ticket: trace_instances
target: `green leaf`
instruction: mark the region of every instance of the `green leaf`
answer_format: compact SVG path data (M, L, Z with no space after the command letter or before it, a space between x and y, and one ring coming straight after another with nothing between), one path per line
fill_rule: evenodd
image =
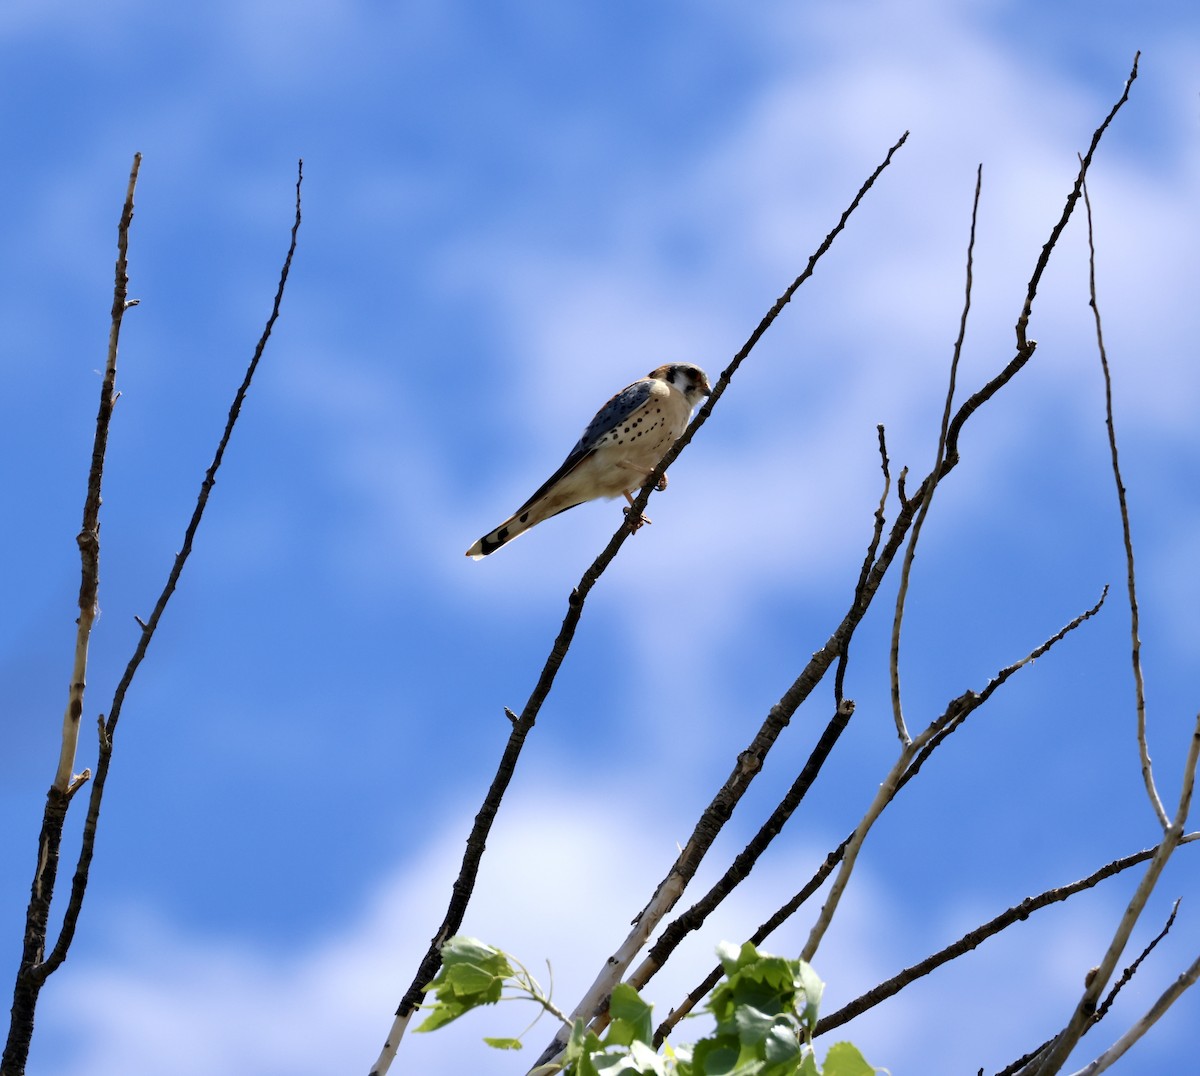
M627 1045L636 1042L650 1045L653 1035L652 1006L645 1002L633 987L625 983L619 983L612 992L609 1009L612 1022L605 1038L605 1043Z
M414 1030L424 1032L437 1029L476 1007L498 1001L506 980L515 974L504 952L473 938L456 934L445 942L441 951L442 965L437 975L426 989L434 993L436 1001L426 1006L431 1014Z
M500 977L509 977L513 975L513 970L504 952L477 939L463 935L456 935L446 940L441 951L443 969L460 964L479 966Z
M498 999L499 991L503 984L503 978L482 967L468 964L457 964L442 970L441 986L450 988L455 995L462 996L496 994Z
M875 1069L863 1057L857 1048L848 1042L840 1042L830 1048L826 1057L824 1068L824 1076L875 1076Z
M603 1050L603 1044L594 1032L587 1030L582 1019L576 1019L573 1024L571 1033L563 1057L566 1067L580 1076L594 1076L596 1070L590 1058Z
M414 1030L418 1032L427 1032L435 1030L449 1023L468 1010L461 1005L457 1006L440 1002L436 1002L428 1006L430 1010L429 1015Z
M635 1041L628 1050L621 1048L610 1048L590 1056L588 1060L597 1076L667 1076L668 1070L664 1062L651 1047L643 1043ZM581 1074L588 1070L580 1068Z
M737 969L740 958L749 949L753 957L757 957L757 951L750 942L740 947L730 942L723 942L718 943L716 951L727 976L731 975Z
M733 1022L739 1039L744 1046L761 1044L774 1027L778 1014L764 1012L749 1004L740 1004L734 1009Z
M712 993L708 1005L722 1031L732 1030L729 1026L738 1007L749 1006L773 1016L793 1011L796 991L796 963L780 957L754 953L751 959L747 951L754 947L744 946L737 966Z
M491 1047L503 1050L519 1050L523 1048L522 1042L516 1038L506 1038L484 1037L483 1041Z
M720 1035L699 1041L693 1051L692 1063L694 1072L708 1076L726 1076L734 1071L740 1054L740 1044L735 1035Z
M825 986L824 982L819 978L813 968L807 962L797 961L798 967L795 980L796 989L804 995L804 1007L803 1012L797 1014L811 1031L816 1025L818 1018L818 1011Z
M799 1063L803 1054L804 1047L790 1018L788 1021L777 1021L765 1037L763 1055L766 1060L774 1064L789 1062Z

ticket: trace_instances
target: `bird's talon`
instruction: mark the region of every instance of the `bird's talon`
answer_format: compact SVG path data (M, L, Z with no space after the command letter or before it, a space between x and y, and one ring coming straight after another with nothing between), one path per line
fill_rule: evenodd
M661 492L666 490L668 483L667 475L664 473L657 482L655 487L657 491Z
M626 506L622 511L626 517L630 527L631 533L635 533L644 525L652 524L652 520L642 514L635 520L629 519L631 508Z

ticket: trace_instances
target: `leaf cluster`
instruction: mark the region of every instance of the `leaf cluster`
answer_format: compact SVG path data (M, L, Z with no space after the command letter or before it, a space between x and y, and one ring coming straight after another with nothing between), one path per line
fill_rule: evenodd
M603 1035L587 1029L584 1020L574 1021L565 1051L557 1061L534 1070L540 1076L633 1076L874 1076L875 1070L849 1042L832 1045L822 1066L818 1065L812 1043L824 984L808 963L760 952L754 945L721 944L717 949L725 974L705 1006L717 1023L711 1034L688 1046L666 1046L662 1056L653 1047L652 1008L631 985L620 983L613 990L609 1010L610 1021ZM443 945L441 971L427 989L435 996L418 1031L434 1031L474 1008L522 996L553 1012L558 1012L523 966L504 952L474 938L454 936ZM488 1038L488 1044L501 1049L520 1049L519 1038Z

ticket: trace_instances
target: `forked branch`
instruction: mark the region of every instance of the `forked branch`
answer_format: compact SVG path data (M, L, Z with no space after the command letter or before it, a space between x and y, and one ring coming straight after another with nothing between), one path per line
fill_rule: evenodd
M76 646L75 665L58 771L48 796L26 925L24 950L16 979L9 1034L0 1068L1 1076L21 1076L24 1072L33 1031L37 1000L43 983L65 960L75 933L88 882L100 810L113 747L113 739L123 700L182 572L219 467L253 375L279 313L284 288L294 252L300 220L301 161L297 177L295 221L272 312L235 399L213 462L205 476L191 521L164 588L148 621L137 620L143 630L115 694L107 722L100 717L98 762L91 790L80 850L62 925L52 951L44 958L50 907L54 892L64 821L71 798L86 775L71 777L82 707L87 643L85 625L89 627L95 610L98 574L98 515L102 472L115 392L116 356L122 314L135 302L126 299L128 232L132 218L134 189L141 158L136 154L119 231L117 269L107 361L90 472L83 528L79 540L83 561L83 582L80 595L80 636Z

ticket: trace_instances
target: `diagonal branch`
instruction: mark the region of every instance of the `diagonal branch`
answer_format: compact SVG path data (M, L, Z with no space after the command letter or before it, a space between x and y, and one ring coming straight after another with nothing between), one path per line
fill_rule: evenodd
M716 403L723 394L735 372L798 289L812 276L818 262L829 249L880 175L891 163L893 157L906 142L910 132L905 131L889 149L883 160L862 185L833 228L809 259L806 267L777 300L720 376L705 404L701 407L690 426L665 455L649 477L630 509L627 519L631 521L639 518L645 509L651 493L656 490L659 481L710 415Z
M876 986L820 1020L813 1034L821 1035L841 1026L899 993L902 989L947 963L977 948L980 944L1018 922L1024 921L1034 912L1061 902L1151 858L1157 848L1148 848L1113 861L1084 878L1025 899L966 934L946 947ZM1200 833L1193 833L1183 840L1189 842L1200 839ZM1160 940L1156 938L1147 951ZM1136 968L1131 966L1129 974Z
M737 857L718 882L701 898L667 927L639 966L628 978L629 984L640 990L655 975L686 935L699 929L707 917L749 874L759 859L804 799L853 714L855 703L843 697L842 688L849 647L848 642L841 652L835 677L835 711L796 780L754 837ZM874 516L874 526L851 606L861 603L871 568L877 556L885 524L884 511L891 482L884 429L881 424L877 428L884 484L879 504Z
M1104 600L1103 595L1095 606L1078 616L1020 660L1006 667L990 680L982 692L970 691L952 701L943 714L932 722L910 743L903 745L896 762L884 780L845 848L837 875L800 955L801 960L811 963L829 925L847 885L861 847L874 823L894 797L923 748L943 739L989 699L993 693L1021 668L1036 660L1069 633L1097 613Z
M1107 1014L1120 991L1136 972L1143 961L1169 931L1177 914L1179 899L1177 899L1165 926L1155 938L1144 948L1142 952L1123 973L1121 979L1114 985L1086 1028L1084 1034L1098 1023ZM995 1076L1013 1076L1032 1060L1051 1046L1054 1040L1050 1038L999 1072ZM1197 838L1200 834L1191 834L1181 839L1180 844L1188 843ZM1148 853L1153 853L1154 849L1148 849Z
M641 964L628 978L629 984L640 990L652 978L687 935L699 929L709 915L750 873L754 866L805 797L854 712L854 702L844 699L826 727L801 771L787 793L751 840L709 891L669 925L655 943Z

